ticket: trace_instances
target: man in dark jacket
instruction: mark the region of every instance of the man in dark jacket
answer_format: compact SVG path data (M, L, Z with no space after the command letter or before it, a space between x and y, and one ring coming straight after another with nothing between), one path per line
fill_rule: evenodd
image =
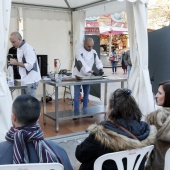
M130 55L130 50L127 50L125 54L124 60L126 67L127 65L128 78L129 78L130 73L132 65Z
M73 170L68 157L64 149L59 146L51 141L44 140L43 133L40 128L39 124L37 122L39 118L40 114L40 105L39 101L35 98L29 95L22 95L17 97L13 103L12 110L12 123L13 125L7 133L6 136L6 141L0 143L0 164L12 164L35 163L44 163L57 162L63 164L65 170Z

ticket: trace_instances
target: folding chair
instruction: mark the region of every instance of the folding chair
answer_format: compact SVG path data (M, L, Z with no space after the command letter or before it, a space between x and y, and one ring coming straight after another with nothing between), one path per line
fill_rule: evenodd
M102 170L102 166L104 161L109 160L114 160L117 166L118 170L124 170L123 159L124 158L128 159L127 160L127 170L138 170L141 163L145 155L147 155L147 159L145 163L146 166L146 164L148 159L152 150L153 150L154 146L155 145L151 145L142 148L130 150L122 151L118 152L110 153L103 155L96 159L96 160L94 164L94 170ZM138 160L137 160L136 164L135 164L136 158L139 156ZM134 166L135 165L135 168Z
M37 169L42 170L64 170L64 168L62 164L58 163L33 163L29 164L12 164L4 165L0 165L0 170L39 170Z
M170 168L170 149L168 149L165 155L165 161L164 170L169 170Z

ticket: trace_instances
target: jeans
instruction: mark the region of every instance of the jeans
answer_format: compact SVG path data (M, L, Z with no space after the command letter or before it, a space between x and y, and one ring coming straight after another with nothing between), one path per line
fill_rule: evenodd
M25 94L30 95L34 97L36 97L36 90L38 86L39 82L34 82L36 83L28 84L27 85L27 89L25 90Z
M117 61L113 61L112 64L112 72L114 73L115 72L116 74L117 68Z
M128 79L130 74L131 68L131 66L129 65L127 67L128 77Z
M79 99L80 93L80 89L81 85L75 85L74 88L74 110L79 110L79 101L80 103ZM82 85L83 91L83 95L84 93L83 98L83 108L89 107L88 106L88 99L90 87L90 85Z

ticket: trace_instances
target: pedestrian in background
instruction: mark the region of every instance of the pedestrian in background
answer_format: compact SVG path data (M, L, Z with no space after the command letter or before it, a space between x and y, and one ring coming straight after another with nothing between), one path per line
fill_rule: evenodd
M130 55L130 50L128 50L125 52L125 56L124 60L126 67L127 65L128 78L129 78L130 73L132 65Z
M124 60L125 56L125 51L122 51L121 60L121 65L124 72L123 74L127 74L127 67Z
M116 51L115 47L114 49L113 47L112 54L109 58L109 61L111 61L112 67L112 74L117 74L117 69L118 57Z

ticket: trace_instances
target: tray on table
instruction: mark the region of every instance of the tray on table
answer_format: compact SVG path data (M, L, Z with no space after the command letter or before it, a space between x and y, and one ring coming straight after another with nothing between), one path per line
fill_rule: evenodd
M94 75L87 76L83 76L77 75L75 76L77 80L91 80L102 79L104 77L102 76L92 76Z

